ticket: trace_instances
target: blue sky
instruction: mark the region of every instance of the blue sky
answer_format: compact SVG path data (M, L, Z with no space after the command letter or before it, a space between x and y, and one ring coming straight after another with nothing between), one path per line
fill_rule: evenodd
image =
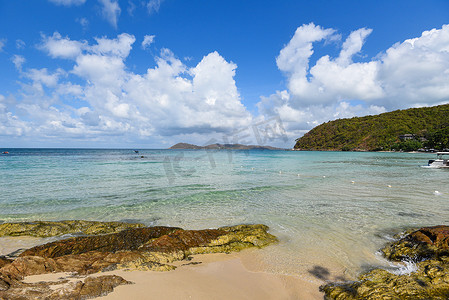
M264 143L285 147L292 147L295 139L320 123L339 118L374 114L397 109L449 103L449 26L449 1L266 1L90 0L0 0L0 147L90 147L163 148L180 141L202 144L212 141L221 142ZM256 139L255 124L260 128L264 141Z

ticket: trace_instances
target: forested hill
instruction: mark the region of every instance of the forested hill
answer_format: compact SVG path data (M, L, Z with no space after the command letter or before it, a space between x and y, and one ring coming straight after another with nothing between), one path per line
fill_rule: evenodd
M387 150L400 150L409 151L424 147L439 149L449 148L449 104L432 107L416 108L390 112L372 116L358 117L347 119L341 119L324 123L314 128L296 141L294 148L298 150L374 151Z

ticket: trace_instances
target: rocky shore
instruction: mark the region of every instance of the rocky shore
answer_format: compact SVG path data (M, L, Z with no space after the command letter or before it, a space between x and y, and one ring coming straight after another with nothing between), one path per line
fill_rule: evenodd
M413 263L416 269L402 274L378 268L361 275L356 282L329 283L320 287L321 291L325 293L326 299L350 300L359 299L449 299L449 226L435 226L433 227L425 227L418 230L407 232L404 236L398 237L397 241L390 244L381 250L387 259L397 262Z
M277 238L267 232L269 227L262 225L242 225L201 230L186 230L175 227L146 227L142 224L131 224L116 222L62 221L56 222L0 223L0 236L36 236L40 237L59 236L65 234L75 234L79 236L59 240L27 249L13 257L4 256L0 258L0 299L87 299L111 293L115 286L132 283L119 276L111 275L87 277L91 274L119 269L134 270L168 271L176 268L172 263L176 261L187 260L194 254L215 253L228 253L252 247L262 247L277 242ZM63 279L55 282L26 283L22 280L27 276L59 272L71 273L74 280Z

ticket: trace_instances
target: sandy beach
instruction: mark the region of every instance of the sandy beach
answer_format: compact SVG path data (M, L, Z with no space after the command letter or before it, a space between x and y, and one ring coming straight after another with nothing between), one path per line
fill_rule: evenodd
M72 285L89 277L95 277L107 275L118 275L133 284L116 286L113 292L98 298L103 299L201 299L322 299L322 295L317 288L325 282L309 273L298 275L283 275L271 269L255 254L265 249L246 249L242 251L226 254L222 253L193 255L187 260L176 261L171 264L177 266L175 270L162 272L156 271L142 271L122 269L88 275L75 276L71 273L57 272L24 277L23 282L28 283L48 282L53 289L70 289ZM6 255L50 241L55 238L41 238L23 236L19 237L0 237L0 255ZM67 283L60 283L62 279L67 279Z
M249 262L245 258L249 254L244 252L235 254L213 254L197 255L190 261L177 262L178 269L167 272L141 271L128 271L120 270L98 273L90 276L111 275L118 275L135 284L117 286L112 293L96 299L106 299L110 300L119 299L200 299L286 299L323 299L322 295L318 290L321 281L312 277L306 279L293 276L279 275L253 271L244 266L244 261ZM25 282L56 281L62 278L68 278L72 281L76 281L76 278L70 279L70 274L57 273L26 277Z

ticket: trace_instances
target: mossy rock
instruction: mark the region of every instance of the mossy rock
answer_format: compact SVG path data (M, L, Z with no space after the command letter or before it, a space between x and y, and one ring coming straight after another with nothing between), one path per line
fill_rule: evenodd
M360 276L357 281L344 283L330 283L320 287L320 290L325 293L327 299L351 300L392 299L404 300L425 299L449 299L449 264L438 260L428 260L418 264L418 271L408 274L398 275L383 269L375 269Z
M387 259L395 261L400 261L405 260L418 262L427 259L438 258L440 257L449 256L449 226L441 225L440 226L426 227L411 232L406 235L395 242L388 245L381 250Z
M363 299L394 299L403 300L426 299L449 299L449 257L448 253L449 231L449 226L436 226L432 227L425 227L408 233L397 241L386 246L382 251L389 260L398 261L404 260L416 262L417 270L408 274L395 274L384 269L378 268L359 276L358 280L353 282L333 283L329 283L320 287L320 290L325 293L325 299L332 299L346 300Z
M125 229L134 228L145 227L145 224L117 222L103 222L79 220L68 220L64 221L38 221L30 222L8 223L4 223L0 224L0 237L7 236L23 236L46 237L50 237L73 233L79 233L87 235L93 235L113 233L119 232Z

